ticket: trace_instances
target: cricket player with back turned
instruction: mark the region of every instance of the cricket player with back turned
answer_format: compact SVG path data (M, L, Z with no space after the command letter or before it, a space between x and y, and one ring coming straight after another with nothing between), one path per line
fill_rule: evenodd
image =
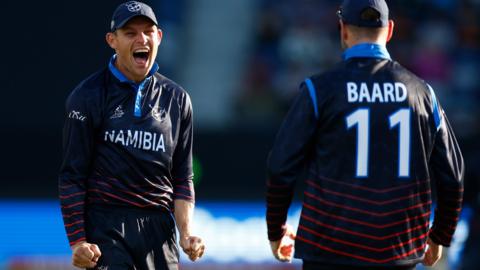
M303 260L303 268L309 270L414 269L419 262L431 267L441 258L442 246L449 246L456 228L462 206L464 165L462 155L446 115L432 89L427 83L391 59L386 46L393 33L394 23L389 18L389 10L385 0L345 0L338 11L341 45L344 50L343 61L328 71L313 76L305 80L279 131L268 160L267 205L268 236L274 257L282 261L290 261L293 255L293 246L287 243L287 238L295 238L295 257ZM295 181L305 170L307 176L300 222L296 235L286 223L287 212L292 199ZM437 196L433 225L429 227L432 208L431 186L436 186Z

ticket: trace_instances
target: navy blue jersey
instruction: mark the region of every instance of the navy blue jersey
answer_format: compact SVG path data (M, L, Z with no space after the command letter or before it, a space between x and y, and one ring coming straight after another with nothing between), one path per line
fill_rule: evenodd
M307 169L302 212L295 245L295 256L304 260L351 265L413 265L423 258L427 236L440 245L449 246L460 214L463 191L463 159L448 120L431 87L399 64L389 59L388 52L378 45L378 51L348 57L331 70L311 77L304 82L278 134L268 160L267 205L267 217L269 240L277 240L281 238L296 179ZM431 185L436 185L438 193L437 207L432 228L429 223L431 212Z
M113 66L114 57L109 67L94 74L78 85L68 98L66 105L66 120L63 133L64 158L59 178L59 188L61 207L67 234L71 245L85 239L84 222L85 208L92 204L102 204L125 207L158 209L160 211L171 211L173 200L178 199L194 201L192 162L192 110L189 95L178 85L156 72L158 68L154 68L146 79L138 85L128 80Z

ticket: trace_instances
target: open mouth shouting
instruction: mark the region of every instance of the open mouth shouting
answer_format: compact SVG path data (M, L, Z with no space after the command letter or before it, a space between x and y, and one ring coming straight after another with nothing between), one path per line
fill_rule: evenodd
M142 49L138 49L134 50L133 54L134 62L138 65L142 67L147 67L150 54L150 50L147 48L140 48Z

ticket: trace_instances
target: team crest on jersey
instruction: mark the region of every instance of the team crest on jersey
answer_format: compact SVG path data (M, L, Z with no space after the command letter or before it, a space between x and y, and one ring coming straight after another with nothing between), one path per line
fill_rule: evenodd
M120 118L124 115L124 111L123 110L122 105L119 105L115 110L113 114L110 118L111 119L115 119Z
M152 110L151 109L151 114L154 119L161 122L165 119L166 115L166 110L162 108L163 109L159 109L159 108L160 107L156 106L149 105Z

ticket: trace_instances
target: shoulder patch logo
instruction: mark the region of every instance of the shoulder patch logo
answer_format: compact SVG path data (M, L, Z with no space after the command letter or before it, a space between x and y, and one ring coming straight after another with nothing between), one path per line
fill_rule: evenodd
M68 114L68 118L82 121L82 122L86 120L87 118L86 116L82 115L80 111L77 111L73 110Z
M113 114L110 118L111 119L115 119L123 117L124 113L122 105L119 105L115 110Z

